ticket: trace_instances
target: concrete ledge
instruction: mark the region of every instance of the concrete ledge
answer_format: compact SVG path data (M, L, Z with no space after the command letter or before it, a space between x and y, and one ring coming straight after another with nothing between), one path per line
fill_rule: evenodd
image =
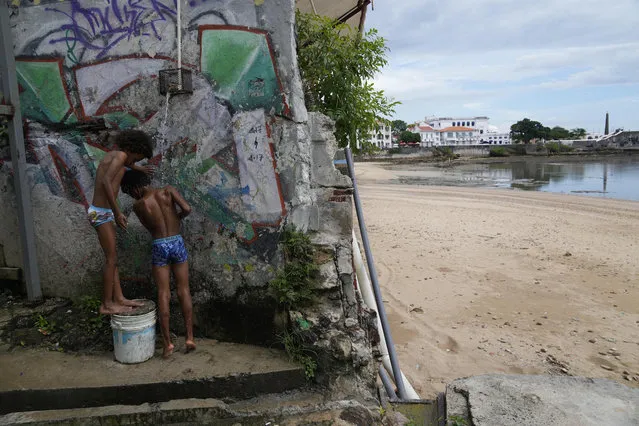
M153 404L143 404L135 406L119 405L63 410L39 411L16 413L0 416L0 425L18 424L41 425L101 425L176 424L213 424L219 426L230 426L238 424L264 426L270 422L281 426L288 425L311 424L368 425L379 424L379 417L375 407L366 407L356 401L341 401L325 402L320 394L309 392L300 392L291 394L275 395L268 395L238 404L227 404L217 399L191 399L175 400Z
M292 364L284 352L273 349L199 339L197 351L188 354L176 351L169 360L162 360L160 348L153 359L140 364L126 365L115 362L112 353L81 355L34 349L15 348L8 351L0 351L0 414L25 411L67 409L114 405L136 405L192 398L211 398L248 399L258 395L284 392L306 386L304 371L299 365ZM176 350L182 345L181 340L176 342Z
M229 398L246 399L262 394L283 392L299 388L306 384L304 373L302 369L253 374L244 374L227 377L213 377L204 379L179 381L163 383L154 383L120 386L31 390L14 390L0 393L0 414L23 411L69 409L101 406L118 404L125 405L137 405L146 403L170 401L175 399L198 398Z

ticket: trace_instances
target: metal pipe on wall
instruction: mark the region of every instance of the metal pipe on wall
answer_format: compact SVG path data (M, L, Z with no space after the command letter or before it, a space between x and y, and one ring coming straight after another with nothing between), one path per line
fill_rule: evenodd
M8 5L6 1L0 1L0 72L1 82L0 89L3 93L5 105L12 110L9 116L8 131L11 159L14 176L15 193L17 201L18 219L23 261L23 268L28 298L31 302L42 298L40 278L38 269L34 229L34 224L29 187L27 183L26 162L25 148L15 61Z
M373 256L371 251L364 219L355 176L351 149L347 146L345 153L349 172L353 185L353 195L356 212L370 276L373 287L378 313L386 339L387 348L390 359L394 377L400 399L404 400L408 399L402 378L387 317L383 303Z

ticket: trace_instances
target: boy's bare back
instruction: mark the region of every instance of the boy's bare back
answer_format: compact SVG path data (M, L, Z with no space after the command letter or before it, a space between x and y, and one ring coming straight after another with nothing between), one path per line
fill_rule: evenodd
M180 234L180 224L181 218L190 212L190 208L175 188L168 186L160 189L151 189L140 199L134 205L134 210L141 222L151 233L154 239L164 238ZM180 206L182 212L178 212L177 206Z
M107 189L101 183L106 181L110 185L113 196L117 198L119 191L121 181L125 171L125 162L127 158L127 154L120 151L113 151L107 153L99 165L96 172L96 184L94 192L92 204L97 207L108 208L113 208L110 204Z

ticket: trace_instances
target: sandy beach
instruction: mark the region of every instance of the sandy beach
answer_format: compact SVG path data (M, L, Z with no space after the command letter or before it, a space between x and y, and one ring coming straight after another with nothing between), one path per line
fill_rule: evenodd
M639 388L639 202L591 198L582 196L494 189L405 185L392 183L398 174L374 163L356 163L356 172L371 243L402 369L422 398L431 398L455 378L486 373L563 374L612 379Z

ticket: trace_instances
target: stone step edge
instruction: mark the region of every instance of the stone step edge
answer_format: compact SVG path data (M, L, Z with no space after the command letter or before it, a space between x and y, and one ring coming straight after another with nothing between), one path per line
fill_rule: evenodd
M114 405L97 407L12 413L0 417L0 425L44 425L59 424L98 425L109 424L126 425L149 424L207 424L216 419L215 425L232 425L240 421L244 424L266 425L270 422L274 425L287 419L296 418L314 422L330 421L339 418L347 422L341 424L360 424L371 421L375 424L380 420L376 407L366 407L361 402L348 400L296 405L287 400L285 405L261 410L252 410L244 404L238 407L233 404L228 404L218 399L195 399L191 398L155 403L146 403L139 405ZM298 424L295 422L283 424Z
M193 398L217 398L248 399L261 395L279 393L301 388L307 385L303 369L298 368L255 374L244 373L228 376L117 386L76 388L16 390L0 392L0 415L18 412L69 409L117 405L138 405L146 403L154 403Z

